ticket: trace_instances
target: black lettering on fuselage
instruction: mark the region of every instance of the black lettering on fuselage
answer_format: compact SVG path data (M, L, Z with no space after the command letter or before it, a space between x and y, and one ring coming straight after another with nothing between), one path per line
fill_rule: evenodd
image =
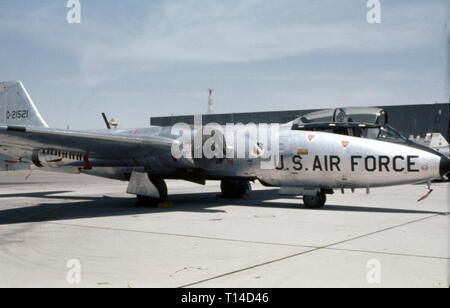
M379 171L382 172L383 172L383 166L387 172L390 172L389 166L390 162L390 157L386 156L379 156Z
M413 169L413 167L417 164L411 160L415 159L420 157L418 156L407 156L407 168L408 172L419 172L421 171L417 169Z
M353 173L355 171L355 167L360 164L355 160L358 159L362 159L362 156L352 156L351 159L351 168Z
M406 159L402 156L395 156L393 159L393 170L397 172L402 172L406 169L404 168L399 168L398 165L398 161L400 160L404 161Z
M314 171L317 169L320 169L318 170L323 171L321 163L319 156L315 156L313 168L313 172Z
M361 165L360 164L359 160L364 159L364 169L368 172L373 172L377 171L382 172L404 172L405 170L409 172L421 172L416 166L417 162L414 160L419 158L419 156L407 156L405 157L400 155L391 157L385 155L375 156L369 155L364 158L361 156L351 156L351 171L356 173L357 166Z
M284 159L283 155L280 155L280 160L281 166L277 167L276 166L276 170L283 170L284 168Z
M292 159L293 165L294 163L293 169L297 171L301 171L303 169L302 162L301 164L302 157L297 155L295 155L295 157L294 155Z
M411 172L420 172L420 170L417 166L417 160L420 156L402 156L400 155L392 157L385 155L374 156L374 155L363 156L360 155L350 156L351 172L359 172L359 166L367 172L388 172L386 173L395 172L402 172L406 171ZM323 155L325 156L315 155L312 168L313 171L342 172L341 165L342 158L340 156L332 155ZM293 168L297 171L303 170L304 166L302 162L302 158L299 154L292 157ZM282 155L281 158L281 167L278 167L277 170L284 170L284 163Z
M366 171L370 172L374 172L377 169L376 162L377 161L375 156L367 156L365 159L365 167Z
M324 158L324 167L325 171L326 171L330 170L328 168L328 156L325 155Z
M319 156L315 156L314 161L313 167L313 171L317 170L324 171L332 171L330 172L337 171L341 171L340 164L342 159L338 156L330 156L324 155L322 161Z
M341 171L340 166L340 161L341 161L340 157L336 156L330 156L330 170L333 171L335 167L337 171Z

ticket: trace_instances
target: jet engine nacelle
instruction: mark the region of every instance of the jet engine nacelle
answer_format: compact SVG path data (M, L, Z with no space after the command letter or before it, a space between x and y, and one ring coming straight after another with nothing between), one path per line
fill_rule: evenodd
M74 169L74 172L78 173L80 168L85 165L84 155L80 153L63 151L50 149L43 149L33 151L32 157L32 161L35 166L39 168L46 168L55 169L64 168L66 172L68 169Z

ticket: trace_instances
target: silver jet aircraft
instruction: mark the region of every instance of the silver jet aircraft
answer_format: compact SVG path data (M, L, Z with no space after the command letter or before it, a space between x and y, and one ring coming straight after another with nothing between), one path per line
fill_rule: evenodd
M42 170L77 174L81 173L96 176L129 181L127 192L136 195L141 202L158 203L167 199L166 179L178 179L204 184L206 180L220 180L222 193L227 197L234 197L246 194L250 189L250 182L257 180L267 186L280 187L280 194L303 196L304 205L309 208L321 208L326 202L326 195L331 194L337 189L350 189L379 187L431 181L442 177L450 172L450 160L443 155L426 147L413 143L387 124L387 115L383 110L373 109L364 110L351 108L331 110L306 115L288 123L279 125L269 133L252 136L249 126L232 126L224 133L210 128L206 131L203 126L156 127L128 130L73 131L49 128L37 109L21 82L2 82L0 86L0 153L12 157L13 161L29 163ZM194 154L207 147L216 155L212 157L207 153ZM244 147L239 153L238 134L242 136Z

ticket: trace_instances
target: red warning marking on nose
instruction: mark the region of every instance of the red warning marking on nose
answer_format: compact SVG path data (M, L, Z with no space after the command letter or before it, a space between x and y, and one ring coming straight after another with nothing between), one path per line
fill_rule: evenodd
M343 147L347 147L349 145L349 141L342 141L342 145Z
M314 140L315 136L316 135L308 135L308 140L310 141Z

